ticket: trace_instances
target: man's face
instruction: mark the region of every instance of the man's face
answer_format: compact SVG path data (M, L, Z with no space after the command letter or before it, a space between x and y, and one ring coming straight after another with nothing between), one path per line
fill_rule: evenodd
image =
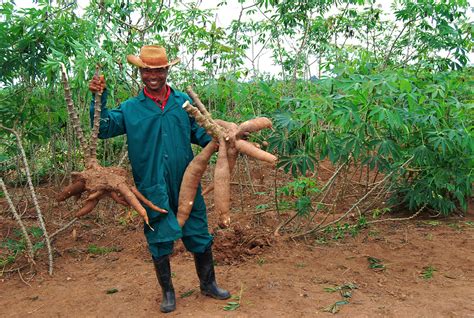
M140 68L141 78L147 89L148 90L156 92L160 92L166 84L166 80L168 75L168 71L169 67L162 68Z

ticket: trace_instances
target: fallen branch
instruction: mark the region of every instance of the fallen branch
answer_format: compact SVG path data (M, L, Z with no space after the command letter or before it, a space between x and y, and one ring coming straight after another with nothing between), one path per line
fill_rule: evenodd
M410 220L416 217L417 216L426 208L427 204L426 202L417 212L412 215L408 217L400 218L390 218L375 220L366 222L367 225L372 224L383 222L392 221L405 221Z
M329 179L321 190L321 193L324 193L322 198L319 201L323 202L329 192L329 190L342 169L349 161L350 160L348 160L338 167L338 168L333 174L330 179ZM279 236L279 232L283 227L287 225L292 221L299 215L296 211L292 216L285 221L278 225L274 232L274 236ZM323 221L327 218L328 214L327 214L325 219Z
M335 220L326 224L322 227L320 223L315 227L305 232L296 234L291 236L292 239L299 237L308 235L315 232L320 232L327 228L327 227L337 223L346 217L351 212L356 208L358 208L359 204L364 201L367 197L381 185L385 183L397 170L393 170L392 172L387 175L362 197L355 203L341 216ZM400 166L403 167L409 163L413 158L413 156Z
M51 233L50 239L52 240L54 237L62 232L67 229L75 223L78 219L77 217L75 218L74 218L68 223L56 231L52 234Z

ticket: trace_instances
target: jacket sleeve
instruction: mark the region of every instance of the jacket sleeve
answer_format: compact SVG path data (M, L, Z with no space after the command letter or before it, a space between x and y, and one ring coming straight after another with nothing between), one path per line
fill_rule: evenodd
M101 112L100 116L99 137L100 139L104 139L109 138L123 134L127 133L126 132L124 120L123 113L121 109L121 105L117 108L112 110L108 110L106 106L107 104L107 97L108 93L107 90L104 90L101 97ZM94 94L90 106L90 117L91 127L93 126L94 110L95 103Z
M199 125L193 117L189 116L190 120L191 128L191 143L199 145L202 147L204 147L212 140L211 136L207 134L206 130ZM185 97L192 105L194 103L193 102L191 98L186 94Z

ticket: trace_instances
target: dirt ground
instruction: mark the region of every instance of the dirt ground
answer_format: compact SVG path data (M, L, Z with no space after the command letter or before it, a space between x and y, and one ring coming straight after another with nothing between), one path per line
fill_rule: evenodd
M424 216L409 221L394 223L380 223L361 230L357 235L336 240L316 238L303 240L292 240L285 236L274 237L273 232L279 221L275 212L270 210L265 213L255 207L272 203L272 196L263 186L256 194L248 194L240 198L236 195L232 217L234 223L230 229L216 231L211 199L207 198L211 229L215 236L214 252L218 283L231 291L235 299L220 301L200 295L192 255L185 251L181 242L177 242L172 260L173 281L177 296L177 309L167 317L327 317L335 315L342 317L474 317L474 214L443 219ZM82 219L54 238L55 263L53 276L47 275L47 259L43 250L34 269L20 259L13 265L0 269L0 317L143 317L163 315L159 310L161 295L138 217L127 217L127 211L108 211L116 208L107 203L101 204L99 211ZM40 197L44 210L48 211L48 224L55 229L66 223L75 207L72 203L58 205L52 202L48 193L44 192ZM10 235L16 224L7 214L5 205L5 210L0 216L1 241ZM17 270L21 264L28 265Z

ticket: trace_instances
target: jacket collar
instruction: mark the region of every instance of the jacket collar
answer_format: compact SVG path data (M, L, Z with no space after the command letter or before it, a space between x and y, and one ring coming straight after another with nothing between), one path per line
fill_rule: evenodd
M144 93L144 89L141 89L137 97L140 101L145 101L146 97L146 95ZM169 85L170 89L170 95L169 97L173 96L174 98L176 95L175 90L170 86Z

